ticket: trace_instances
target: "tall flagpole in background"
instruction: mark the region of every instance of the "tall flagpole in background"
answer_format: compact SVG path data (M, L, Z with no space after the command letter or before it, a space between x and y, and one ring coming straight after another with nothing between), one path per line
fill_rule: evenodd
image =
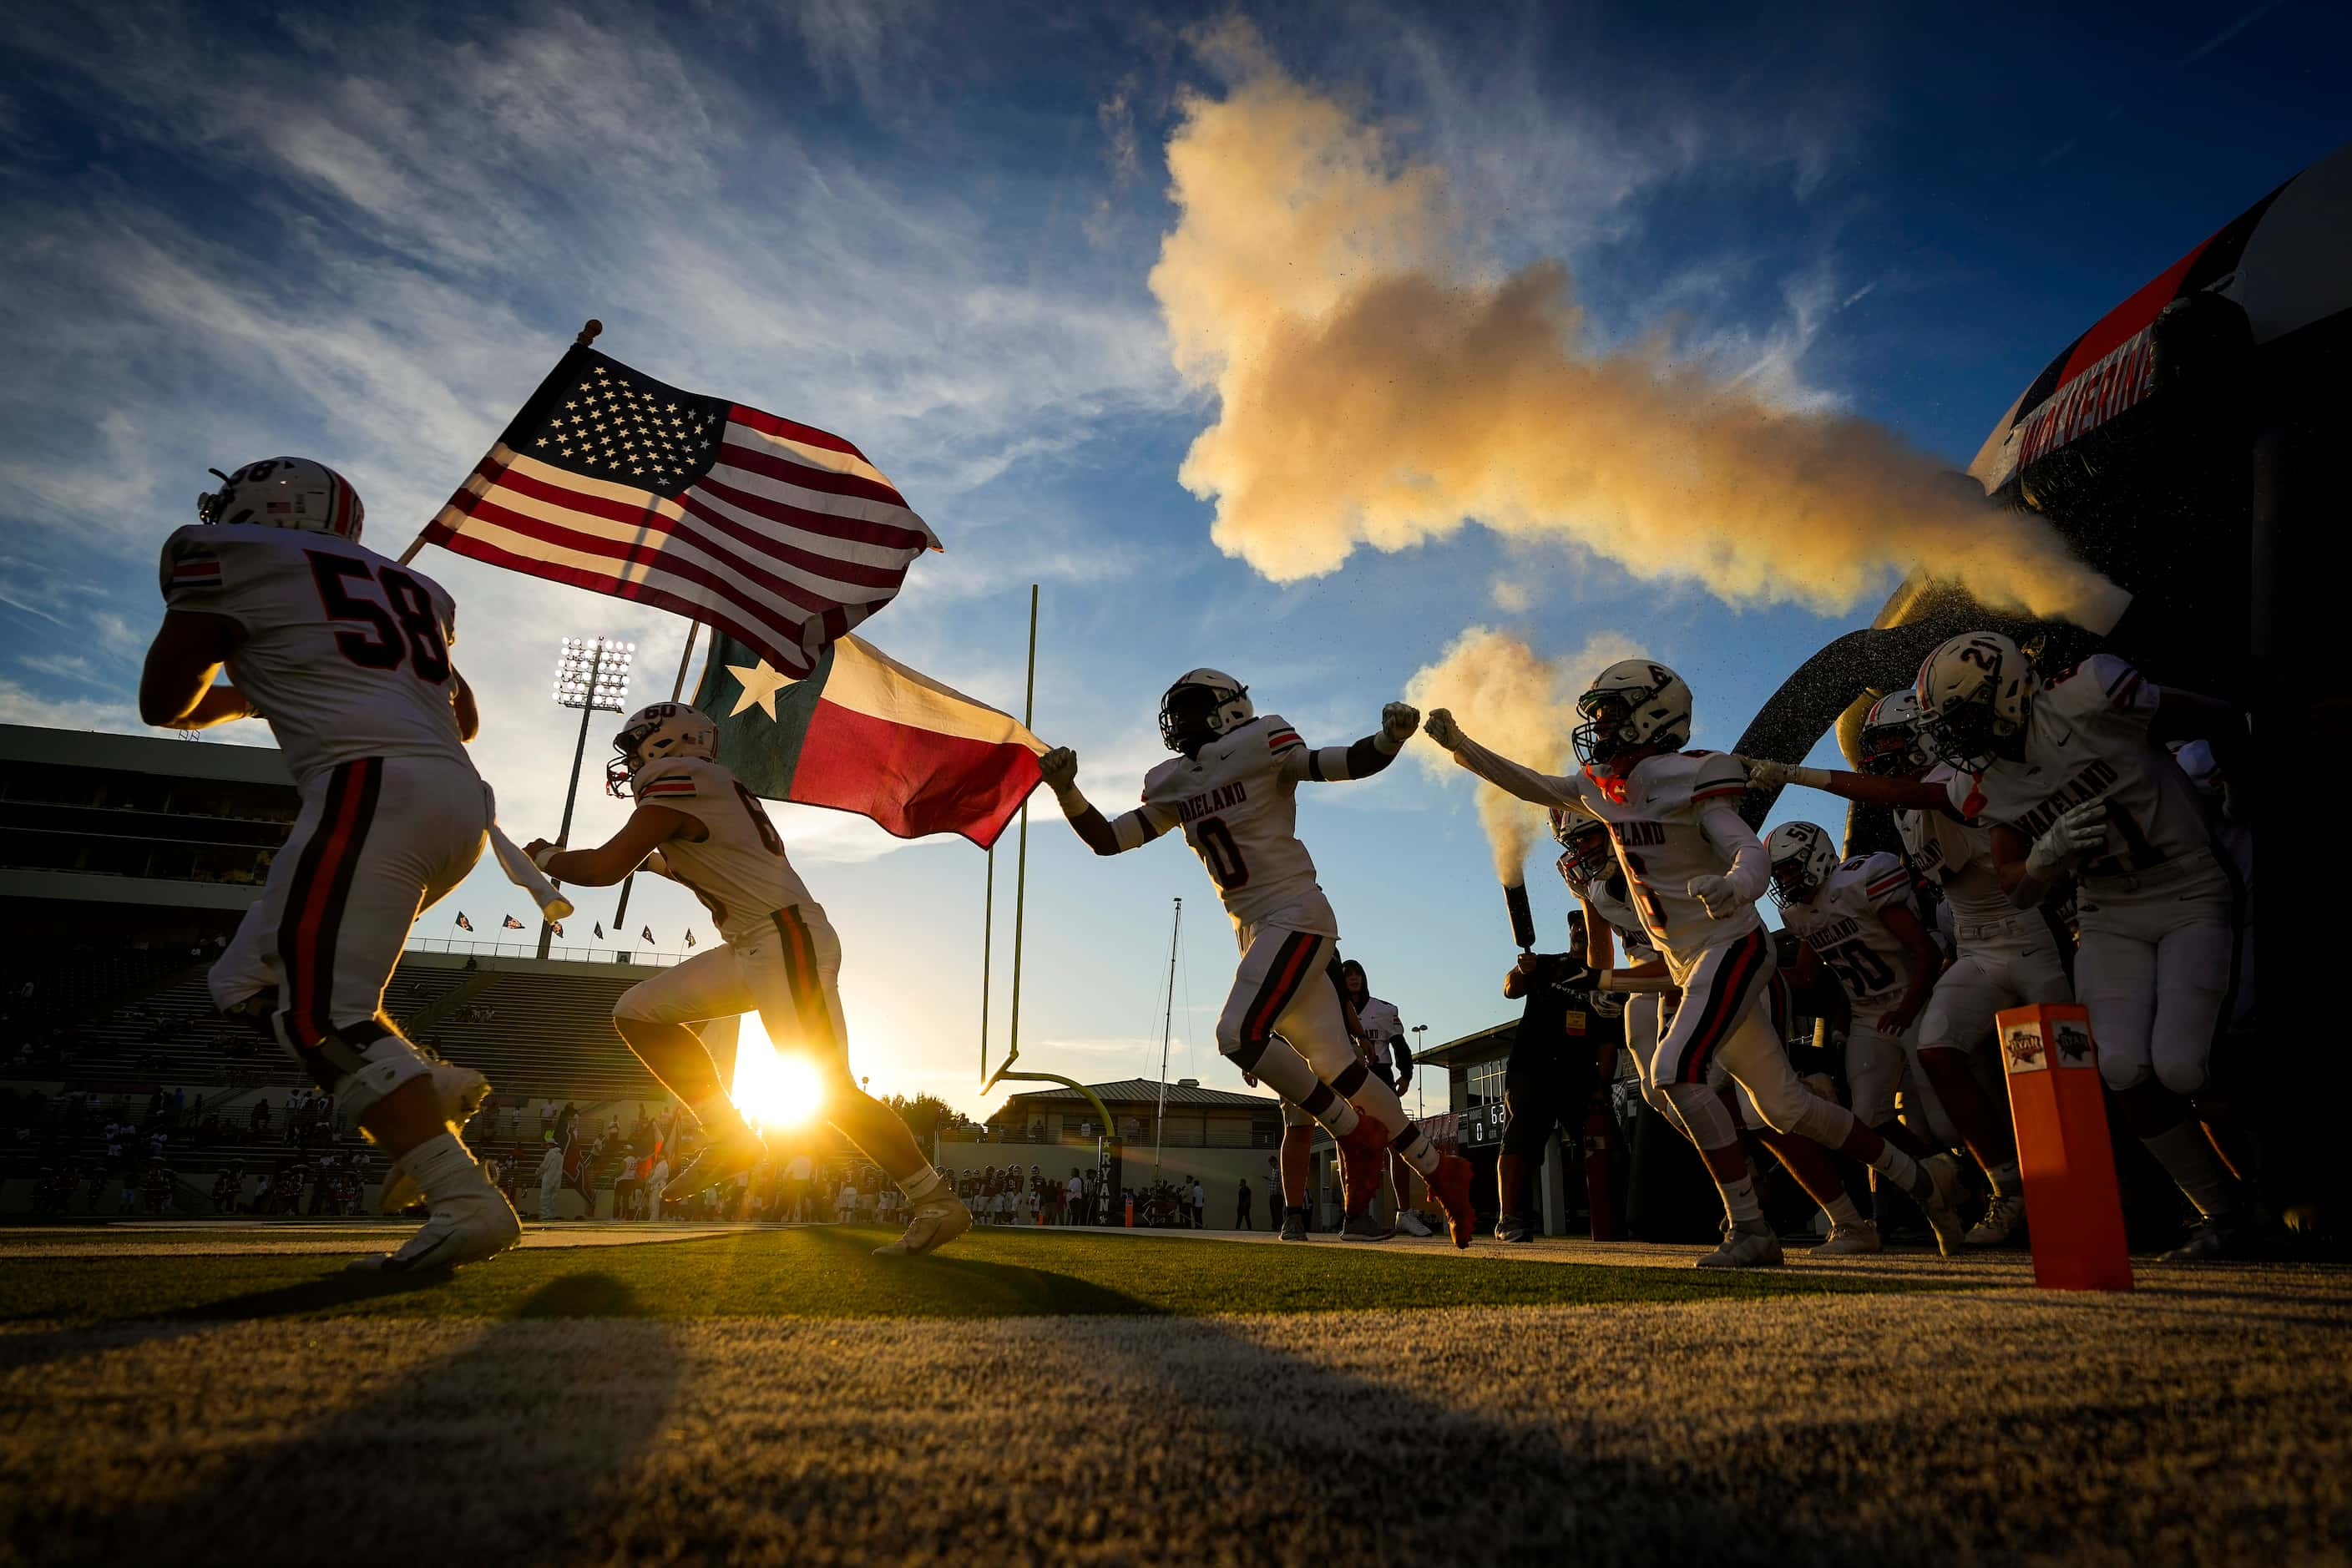
M698 642L700 626L699 620L690 620L688 637L674 680L670 701L680 701L684 682ZM615 940L620 940L625 929L624 924L635 874L634 870L624 879L614 917Z

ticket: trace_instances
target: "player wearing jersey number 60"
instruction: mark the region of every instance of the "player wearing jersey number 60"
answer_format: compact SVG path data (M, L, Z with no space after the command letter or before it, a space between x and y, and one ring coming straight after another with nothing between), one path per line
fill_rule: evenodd
M612 788L635 799L635 810L618 834L600 847L573 851L537 839L526 850L550 876L591 886L612 885L643 865L688 888L707 908L725 943L632 987L614 1006L615 1026L635 1054L694 1112L708 1141L699 1154L669 1181L662 1195L672 1203L751 1171L765 1151L736 1107L693 1025L756 1010L774 1047L803 1054L822 1076L826 1121L892 1177L914 1206L906 1234L877 1255L907 1256L929 1251L968 1229L971 1216L896 1113L865 1093L849 1068L845 1018L836 989L842 952L834 931L794 869L760 801L716 758L717 727L700 710L664 702L633 714L615 738Z
M1242 958L1234 988L1217 1026L1218 1047L1244 1073L1261 1080L1329 1131L1341 1152L1349 1217L1342 1235L1370 1240L1390 1235L1369 1212L1391 1147L1427 1180L1458 1247L1467 1247L1475 1233L1470 1167L1457 1156L1444 1155L1406 1116L1393 1089L1372 1074L1352 1044L1335 978L1337 921L1295 827L1297 784L1364 778L1385 769L1420 725L1419 712L1402 702L1385 706L1380 730L1347 746L1311 748L1279 717L1257 714L1244 687L1229 676L1205 668L1186 673L1162 695L1159 722L1164 743L1179 755L1147 775L1141 806L1109 821L1079 792L1075 752L1061 747L1039 758L1040 770L1077 834L1099 856L1132 850L1179 826L1208 872L1234 924Z
M1578 701L1585 721L1571 737L1585 771L1569 777L1548 775L1480 747L1441 709L1429 715L1428 733L1465 768L1520 798L1608 824L1636 914L1683 998L1649 1065L1649 1079L1703 1154L1724 1196L1729 1229L1724 1247L1698 1261L1704 1267L1750 1268L1780 1262L1780 1244L1762 1216L1749 1164L1731 1116L1706 1080L1717 1063L1747 1091L1760 1117L1777 1131L1800 1132L1874 1167L1921 1203L1945 1251L1957 1250L1961 1228L1936 1176L1840 1106L1813 1094L1798 1079L1765 1006L1774 965L1755 905L1769 879L1764 847L1735 807L1748 783L1737 760L1718 753L1685 751L1694 701L1687 684L1661 663L1636 658L1605 668ZM1622 983L1617 970L1591 970L1559 983L1610 990Z

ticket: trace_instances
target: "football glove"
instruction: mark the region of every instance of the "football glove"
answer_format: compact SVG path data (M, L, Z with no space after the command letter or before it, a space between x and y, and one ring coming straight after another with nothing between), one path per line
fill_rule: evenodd
M1077 759L1074 750L1067 747L1057 747L1039 755L1038 763L1043 781L1057 794L1066 790L1075 784L1077 768Z
M1391 751L1400 747L1420 729L1421 716L1417 710L1404 702L1390 702L1383 707L1381 717L1381 736Z
M1735 754L1734 759L1745 767L1750 787L1760 789L1779 788L1792 784L1818 788L1825 787L1829 781L1830 771L1766 759Z
M2077 856L2088 853L2105 853L2113 829L2104 802L2095 801L2080 805L2061 815L2032 846L2026 858L2026 870L2038 881L2048 881Z
M1686 885L1685 893L1700 901L1711 917L1720 919L1732 915L1740 908L1742 900L1735 885L1727 877L1709 874L1692 879Z
M1422 731L1443 748L1450 752L1457 749L1465 737L1450 711L1443 708L1431 710L1423 721Z

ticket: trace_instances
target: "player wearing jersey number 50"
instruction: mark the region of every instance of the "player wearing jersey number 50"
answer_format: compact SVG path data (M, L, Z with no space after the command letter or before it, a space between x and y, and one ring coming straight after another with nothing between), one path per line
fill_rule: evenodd
M1928 1215L1943 1251L1956 1251L1962 1230L1937 1175L1836 1104L1813 1094L1797 1078L1766 1006L1774 963L1754 904L1769 880L1765 848L1735 807L1748 783L1738 760L1717 753L1683 751L1691 731L1693 698L1686 683L1662 664L1636 658L1605 668L1578 701L1585 721L1571 737L1585 771L1573 776L1550 776L1476 745L1443 709L1431 712L1426 731L1467 770L1520 798L1607 823L1635 912L1683 997L1649 1064L1647 1079L1706 1160L1724 1198L1729 1229L1724 1247L1699 1260L1701 1267L1744 1268L1779 1263L1780 1246L1762 1216L1751 1169L1731 1117L1707 1079L1717 1063L1747 1091L1760 1117L1779 1132L1799 1132L1869 1164L1910 1194ZM1559 977L1561 984L1611 991L1623 983L1614 969Z
M1401 702L1385 706L1380 730L1347 746L1310 748L1284 720L1256 713L1244 686L1223 673L1202 668L1181 677L1161 697L1159 726L1164 742L1178 755L1146 776L1141 806L1108 821L1076 784L1076 756L1063 747L1039 758L1041 773L1081 839L1101 856L1130 851L1177 826L1200 858L1233 921L1242 954L1235 983L1216 1028L1220 1052L1328 1130L1341 1152L1348 1215L1342 1236L1375 1240L1390 1234L1370 1213L1390 1148L1423 1174L1446 1217L1456 1246L1466 1247L1475 1232L1470 1166L1457 1156L1444 1155L1405 1115L1394 1090L1374 1076L1353 1047L1332 968L1339 935L1334 914L1295 826L1297 784L1366 778L1386 768L1421 723L1418 711Z
M520 1238L517 1216L457 1136L489 1089L482 1075L421 1052L382 1012L382 994L415 918L474 868L491 822L491 800L465 748L478 726L473 696L452 663L456 605L439 584L362 546L360 498L343 477L309 458L278 458L244 465L198 502L201 522L174 531L163 549L160 583L168 611L147 656L139 691L142 719L166 729L202 729L255 715L268 720L300 792L301 809L257 900L207 978L216 1007L270 1027L280 1042L394 1158L384 1194L392 1206L427 1203L429 1221L397 1250L354 1266L404 1269L447 1268L500 1253Z
M877 1256L912 1256L931 1250L969 1228L971 1216L896 1113L864 1092L849 1067L845 1019L836 987L842 952L833 929L794 869L760 801L717 758L717 729L709 716L683 704L659 702L632 714L615 738L608 787L637 803L630 819L610 841L593 849L570 850L536 839L525 850L551 877L595 887L614 884L641 866L686 886L704 904L725 943L630 988L614 1006L614 1026L634 1052L694 1112L708 1142L663 1191L672 1203L749 1172L763 1155L762 1142L734 1105L694 1025L756 1011L777 1050L799 1052L816 1067L824 1083L825 1120L892 1178L914 1207L906 1234Z

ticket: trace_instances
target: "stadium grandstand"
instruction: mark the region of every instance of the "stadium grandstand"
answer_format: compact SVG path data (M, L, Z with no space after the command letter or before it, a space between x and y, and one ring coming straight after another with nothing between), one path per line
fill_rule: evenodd
M362 1203L383 1164L274 1043L215 1013L205 975L259 891L299 806L297 793L275 749L0 725L0 1212L213 1214L225 1207L330 1213ZM675 957L564 948L544 960L522 945L430 942L406 953L385 995L385 1010L415 1037L481 1068L498 1089L470 1133L480 1151L509 1167L531 1163L560 1131L624 1128L600 1167L583 1147L572 1180L584 1208L610 1190L628 1133L656 1118L667 1097L616 1037L609 1015L618 994Z

